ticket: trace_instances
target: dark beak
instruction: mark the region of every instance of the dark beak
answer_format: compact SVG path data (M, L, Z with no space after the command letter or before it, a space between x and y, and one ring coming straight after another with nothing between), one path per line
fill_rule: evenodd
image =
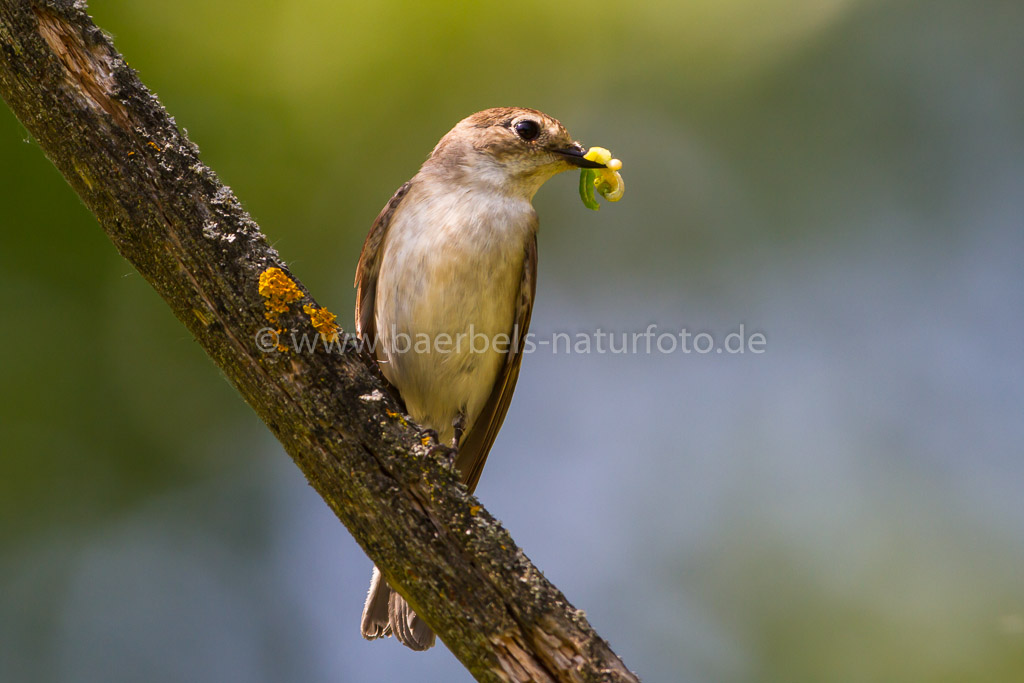
M566 148L551 150L556 154L575 166L592 169L601 168L606 168L605 164L583 158L586 151L579 143L574 143Z

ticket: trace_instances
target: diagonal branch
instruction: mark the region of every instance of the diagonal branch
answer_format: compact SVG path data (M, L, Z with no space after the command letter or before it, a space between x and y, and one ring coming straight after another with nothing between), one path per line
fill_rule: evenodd
M430 456L416 429L407 422L369 357L350 338L303 353L261 350L259 342L278 334L286 342L292 332L314 340L317 331L331 332L329 317L294 277L231 192L198 158L198 151L84 11L84 3L67 0L0 0L0 94L96 217L116 248L150 283L280 441L314 487L390 581L479 681L637 681L565 597L539 573L500 525L467 492L440 456Z

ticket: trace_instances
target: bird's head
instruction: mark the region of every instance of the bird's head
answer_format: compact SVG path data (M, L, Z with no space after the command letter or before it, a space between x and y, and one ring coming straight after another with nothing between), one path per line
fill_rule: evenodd
M587 148L574 140L559 121L539 111L526 108L506 107L487 109L465 118L441 139L424 165L424 172L441 175L452 182L531 199L543 183L558 173L576 168L605 168L604 164L583 158Z

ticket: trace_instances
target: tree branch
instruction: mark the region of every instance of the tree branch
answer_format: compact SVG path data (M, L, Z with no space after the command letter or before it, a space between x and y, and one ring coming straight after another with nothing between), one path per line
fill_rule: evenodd
M315 352L262 352L255 339L265 328L310 335L329 330L312 297L292 275L232 193L198 158L198 151L84 11L84 3L67 0L0 0L0 94L96 217L120 253L147 279L279 440L311 483L389 580L479 681L637 681L588 623L534 567L501 526L470 496L441 456L431 456L370 360L351 339L344 339L330 351L320 344ZM271 267L283 270L271 283L265 274Z

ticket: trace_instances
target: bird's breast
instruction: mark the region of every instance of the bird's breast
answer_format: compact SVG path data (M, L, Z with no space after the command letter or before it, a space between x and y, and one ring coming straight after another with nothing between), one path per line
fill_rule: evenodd
M452 420L462 411L470 427L493 388L511 342L526 245L534 238L536 219L529 201L479 195L465 191L434 194L411 192L395 216L384 243L376 299L377 355L385 376L399 389L413 418L435 429L444 439L450 438Z

